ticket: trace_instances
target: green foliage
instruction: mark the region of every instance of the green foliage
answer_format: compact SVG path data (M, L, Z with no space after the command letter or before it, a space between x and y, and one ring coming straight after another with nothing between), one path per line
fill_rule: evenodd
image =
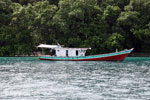
M150 52L150 14L149 16L150 8L150 4L149 0L0 0L0 46L1 44L0 51L0 56L30 55L37 49L34 47L40 43L55 44L57 39L59 43L69 47L91 47L92 49L89 54L103 53L115 51L116 49L121 50L125 48L135 48L135 52Z
M112 6L108 5L104 11L103 17L105 21L106 19L107 24L108 22L109 27L109 31L107 32L112 33L114 32L113 27L116 27L116 21L118 17L121 12L121 9L117 6Z
M33 3L41 1L46 1L44 0L12 0L12 1L20 4L23 5L33 4ZM50 4L53 4L58 5L59 0L48 0Z
M115 49L122 50L123 48L124 40L125 40L124 36L120 35L122 34L117 33L113 33L110 37L109 36L105 43L107 50L113 51L117 50Z
M104 10L104 15L103 16L108 22L109 23L111 24L115 22L115 21L118 17L121 11L119 7L117 6L109 6L111 5L107 6L105 12Z
M14 55L13 49L14 51L13 45L15 42L13 38L11 37L14 37L14 34L12 34L13 32L12 28L7 26L4 26L0 28L0 46L1 44L0 51L0 56L5 56Z
M118 21L118 24L124 27L129 27L130 28L137 23L138 23L138 17L139 13L135 11L129 11L127 12L122 12L120 15L120 16L117 21Z

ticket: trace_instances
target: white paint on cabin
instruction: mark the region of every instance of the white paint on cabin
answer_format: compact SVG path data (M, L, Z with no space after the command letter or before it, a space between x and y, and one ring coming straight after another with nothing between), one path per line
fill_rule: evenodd
M59 45L49 45L41 44L38 46L36 47L43 48L47 48L55 50L56 56L68 57L72 57L85 56L86 51L89 49L92 49L90 48L64 48Z
M68 57L66 56L72 57L81 56L85 56L86 50L89 48L55 48L56 52L56 56L61 56L66 57L64 56Z

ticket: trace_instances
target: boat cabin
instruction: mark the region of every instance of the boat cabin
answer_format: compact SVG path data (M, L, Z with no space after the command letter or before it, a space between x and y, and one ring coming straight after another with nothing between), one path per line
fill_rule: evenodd
M50 49L50 54L51 54L52 50L55 50L55 55L56 57L57 56L60 57L58 56L63 57L74 57L85 56L86 51L89 49L92 49L90 48L71 48L63 47L59 45L53 45L41 44L36 47L41 48L46 48ZM50 56L54 56L54 55L52 55Z

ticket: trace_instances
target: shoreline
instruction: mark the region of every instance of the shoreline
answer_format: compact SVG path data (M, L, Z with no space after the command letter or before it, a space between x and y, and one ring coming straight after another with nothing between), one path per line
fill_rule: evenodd
M128 57L150 57L150 53L132 53L127 56ZM14 56L0 56L1 57L40 57L37 55L16 55Z
M150 57L150 53L132 53L127 56L129 57Z

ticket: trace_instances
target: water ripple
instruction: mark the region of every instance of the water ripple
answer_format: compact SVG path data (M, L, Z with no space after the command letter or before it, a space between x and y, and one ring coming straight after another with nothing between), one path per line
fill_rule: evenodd
M0 100L149 100L150 98L150 61L137 61L111 62L59 62L41 61L33 59L28 60L27 58L21 60L18 57L16 61L13 57L13 60L9 59L8 61L5 59L0 61Z

